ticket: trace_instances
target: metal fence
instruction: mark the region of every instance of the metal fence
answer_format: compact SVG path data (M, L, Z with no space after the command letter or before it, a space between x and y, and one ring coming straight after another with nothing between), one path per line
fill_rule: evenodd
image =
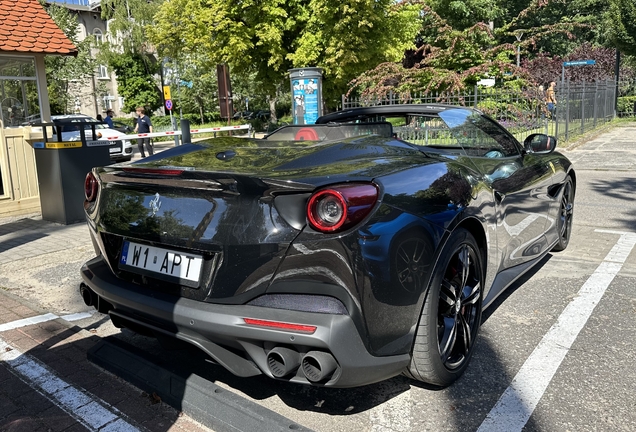
M574 136L597 127L613 119L616 115L615 109L617 84L614 80L597 82L559 83L556 90L557 100L556 116L551 116L546 107L544 92L541 88L522 89L518 90L476 86L468 92L397 95L392 93L382 98L366 98L342 96L342 109L367 106L401 104L423 104L440 103L477 108L500 122L521 141L530 134L540 132L556 136L560 139L567 140ZM620 88L631 88L627 85Z

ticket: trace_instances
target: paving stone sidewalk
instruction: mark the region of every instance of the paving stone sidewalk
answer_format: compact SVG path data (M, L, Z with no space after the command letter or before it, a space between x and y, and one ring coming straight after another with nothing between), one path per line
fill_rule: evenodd
M85 223L81 223L69 225L61 225L56 223L44 221L39 213L25 216L0 219L0 265L30 257L61 251L72 248L91 244L88 229Z
M107 432L124 431L210 431L161 401L158 397L145 393L121 379L99 368L87 360L86 352L100 340L99 336L89 329L84 329L66 320L72 317L56 317L25 303L22 299L0 290L0 431L23 432L70 432L90 430ZM28 324L29 319L37 321L34 317L47 320L43 322ZM17 325L26 318L27 323Z

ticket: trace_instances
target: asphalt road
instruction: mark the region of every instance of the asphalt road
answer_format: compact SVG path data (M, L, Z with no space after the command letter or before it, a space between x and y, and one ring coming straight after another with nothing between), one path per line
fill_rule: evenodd
M117 330L99 314L75 322L77 326L91 329L100 338L115 338L143 350L166 366L192 369L217 385L316 431L510 431L514 430L537 431L636 431L636 349L633 342L636 328L636 202L632 197L636 187L636 124L628 124L602 134L586 143L564 152L574 163L577 175L574 227L570 245L565 252L550 254L532 271L511 287L485 315L475 354L466 373L455 385L443 390L430 389L402 377L355 389L327 389L285 384L262 377L244 379L233 376L220 367L205 364L200 356L188 350L165 351L156 341ZM69 313L88 310L78 299L76 280L70 277L53 292L40 275L41 290L38 295L28 294L29 301L40 298L40 304L59 314L59 300L47 302L46 296L59 297L61 291L69 300L63 311ZM19 296L24 279L2 273L0 284ZM78 255L77 259L68 259L62 264L64 272L84 258ZM63 270L52 265L49 275L60 274Z

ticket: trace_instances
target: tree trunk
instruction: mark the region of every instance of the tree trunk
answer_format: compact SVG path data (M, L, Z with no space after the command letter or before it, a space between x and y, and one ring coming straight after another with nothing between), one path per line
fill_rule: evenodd
M200 118L201 124L203 124L205 123L204 114L204 108L203 101L201 98L197 98L199 99Z
M276 111L275 107L276 109L277 96L272 97L270 96L269 100L270 118L270 122L273 123L277 123Z

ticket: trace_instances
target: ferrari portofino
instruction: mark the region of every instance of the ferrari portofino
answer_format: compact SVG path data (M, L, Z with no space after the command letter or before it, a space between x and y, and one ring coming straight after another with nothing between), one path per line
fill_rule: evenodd
M502 291L551 251L563 250L569 242L577 177L569 160L556 151L556 138L534 133L521 142L496 122L477 110L441 105L400 105L351 109L320 117L316 125L286 126L261 139L223 137L173 148L134 163L95 168L86 178L86 216L97 256L83 265L81 291L86 303L109 315L115 325L149 335L178 338L202 349L215 362L242 377L264 374L275 379L322 386L349 387L372 383L403 373L416 380L443 387L452 383L465 371L474 350L483 309L491 305Z

